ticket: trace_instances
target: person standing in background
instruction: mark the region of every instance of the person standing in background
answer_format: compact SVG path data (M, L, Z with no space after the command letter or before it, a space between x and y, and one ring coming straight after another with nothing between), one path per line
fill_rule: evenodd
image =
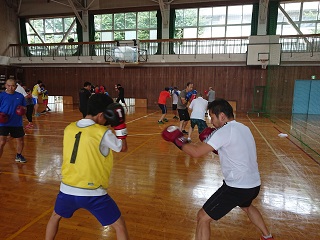
M34 85L32 92L32 96L34 104L34 114L35 112L34 116L37 117L41 116L40 115L40 113L38 113L38 109L39 105L38 102L38 98L41 92L42 81L40 80L38 80L36 85Z
M209 87L209 90L207 94L208 105L215 100L215 92L212 87ZM207 111L205 115L206 117L208 116L208 112Z
M34 104L32 98L32 94L30 89L26 89L27 96L25 96L26 102L27 111L26 112L26 117L28 121L28 125L26 125L25 129L29 129L33 128L32 117L33 112L34 108Z
M25 98L27 95L27 94L26 90L22 87L21 82L20 80L16 80L17 84L17 87L15 91L21 93Z
M174 115L173 119L179 119L178 115L177 117L178 113L177 109L178 99L180 94L180 90L179 92L178 87L174 87L171 94L172 96L172 110Z
M83 116L83 118L85 118L87 114L87 107L88 101L91 95L91 83L89 82L85 82L84 85L84 87L80 89L79 94L79 109Z
M46 89L44 84L42 84L42 89L41 87L42 93L42 97L43 103L45 107L45 109L40 113L46 113L47 111L51 111L51 110L48 106L48 93L47 89Z
M212 87L209 87L209 90L207 95L208 99L206 100L208 100L208 104L209 104L215 100L215 92Z
M121 99L121 101L125 106L125 107L128 112L128 108L124 99L124 88L120 85L122 84L117 84L115 87L118 92L118 96L116 100L117 103L121 102L120 101Z
M180 120L180 124L179 127L183 134L188 134L188 133L185 129L185 128L187 124L190 119L190 117L187 106L190 99L192 95L191 92L193 88L193 83L189 82L188 82L185 89L181 91L179 96L177 106Z
M164 91L161 91L159 95L158 101L158 105L160 108L162 112L161 118L158 120L158 124L164 124L164 122L168 122L168 118L167 120L165 117L167 113L167 109L166 104L167 99L171 97L169 92L169 88L167 87L165 87Z
M5 84L6 91L0 93L0 112L8 115L8 121L4 123L0 123L0 159L3 153L4 147L7 141L7 137L10 135L11 137L16 139L16 151L17 153L15 159L16 162L25 163L27 162L25 158L22 153L24 146L24 137L25 133L23 127L22 114L17 114L17 110L18 106L21 108L25 108L26 104L25 98L22 94L15 91L17 86L15 79L8 79Z
M191 111L190 121L190 125L188 135L188 142L191 142L191 135L196 125L198 128L198 133L200 134L204 129L208 127L206 122L205 119L205 114L207 110L208 105L208 101L202 98L202 94L199 92L198 91L196 98L190 103L189 108L192 112Z

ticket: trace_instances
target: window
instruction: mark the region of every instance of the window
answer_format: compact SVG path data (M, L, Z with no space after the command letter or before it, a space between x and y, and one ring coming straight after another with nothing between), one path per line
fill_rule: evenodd
M156 39L157 37L157 22L156 11L149 11L145 12L136 12L122 13L94 15L95 29L96 33L95 36L95 40L98 41L128 40L137 39L141 40Z
M226 6L212 7L188 9L184 9L176 10L175 34L175 38L202 38L225 37L229 37L250 36L251 30L252 9L252 5L238 5L236 6Z
M314 1L310 2L286 3L280 3L281 6L289 16L297 27L298 27L303 34L319 34L320 32L319 24L320 16L319 11L320 5L319 1ZM285 15L279 9L278 13L277 28L277 35L300 35L297 31L290 23Z
M28 42L29 44L44 43L59 43L63 41L66 42L71 38L77 41L75 18L65 17L67 18L57 18L35 19L29 19L29 24L26 25L27 34ZM68 33L67 37L65 35Z
M34 19L29 19L29 24L26 25L28 44L55 43L68 42L68 39L74 39L74 41L78 41L76 30L75 17L66 17L64 18L56 18ZM39 56L45 56L52 55L59 56L72 55L77 51L76 46L61 46L57 47L51 46L32 46L28 48L32 55Z

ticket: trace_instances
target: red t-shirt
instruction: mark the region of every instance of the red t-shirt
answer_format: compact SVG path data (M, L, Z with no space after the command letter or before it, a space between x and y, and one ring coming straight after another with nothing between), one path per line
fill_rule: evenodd
M167 91L161 91L159 96L158 103L160 104L164 104L165 106L167 98L170 98L170 93Z

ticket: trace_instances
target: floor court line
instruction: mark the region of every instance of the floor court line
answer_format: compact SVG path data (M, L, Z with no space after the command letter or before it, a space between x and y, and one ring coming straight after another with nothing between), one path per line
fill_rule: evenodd
M320 163L314 158L303 149L291 140L290 138L286 137L286 138L298 148L303 152L316 163L320 165ZM313 151L314 152L319 155L318 153L309 147L309 149ZM281 133L281 131L275 127L274 127L277 131Z
M114 162L114 166L115 165L119 162L126 158L127 157L131 155L135 152L140 149L145 145L153 138L154 138L155 135L153 134L151 138L148 139L144 142L135 148L131 151L126 154L124 155L126 156L121 157L118 161Z
M313 141L314 141L318 144L320 144L319 140L318 142L315 138L313 138L306 134L302 132L298 129L294 128L291 129L295 129L293 130L297 131L301 134L302 134L307 137ZM278 120L281 121L285 124L291 127L292 126L281 119ZM286 131L290 133L290 132L286 130ZM292 135L291 133L290 135Z
M277 154L275 150L264 136L258 128L254 123L248 115L247 117L251 123L257 131L262 138L266 143L269 148L270 148L273 153L277 158L282 165L288 172L289 173L291 173L291 171L287 166L286 164L281 157L285 156L283 155L281 155Z
M4 240L9 240L13 239L19 235L21 233L30 227L41 219L45 216L52 212L53 211L53 207L51 207L51 208L44 212L39 216L24 226L22 227L16 232L9 237Z

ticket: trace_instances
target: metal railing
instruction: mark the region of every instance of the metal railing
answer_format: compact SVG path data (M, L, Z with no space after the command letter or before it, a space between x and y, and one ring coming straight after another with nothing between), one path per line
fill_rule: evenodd
M147 56L160 54L165 55L169 55L176 54L180 55L223 54L241 54L246 53L249 42L248 37L236 37L232 38L180 39L145 40L140 40L139 42L138 49L143 50L144 59L147 59ZM106 52L110 52L116 47L116 41L104 41L100 42L90 42L68 43L46 44L10 44L10 57L14 58L27 57L49 57L56 58L54 57L85 56L105 56ZM280 42L282 46L281 52L308 52L312 53L316 52L320 52L320 34L315 35L291 36L280 36Z

